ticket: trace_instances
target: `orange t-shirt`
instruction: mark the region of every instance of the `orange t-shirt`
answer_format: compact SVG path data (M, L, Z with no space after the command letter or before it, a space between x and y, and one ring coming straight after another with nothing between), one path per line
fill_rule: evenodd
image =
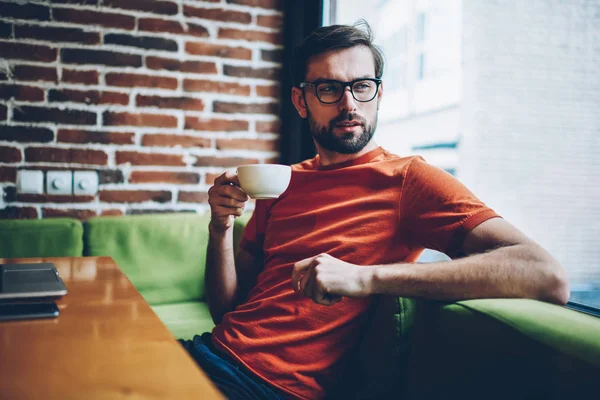
M294 398L307 399L324 398L327 389L334 385L342 372L345 354L356 345L372 302L370 297L358 299L346 298L332 306L318 305L294 290L291 283L292 267L297 261L323 253L354 264L365 266L415 261L425 247L454 256L459 255L465 235L477 225L498 215L487 207L451 175L415 156L402 158L378 148L351 161L322 167L318 157L293 166L290 186L278 199L257 201L254 213L247 225L240 246L250 253L264 252L264 267L246 300L233 311L226 314L213 331L213 341L215 346L237 360L255 374Z

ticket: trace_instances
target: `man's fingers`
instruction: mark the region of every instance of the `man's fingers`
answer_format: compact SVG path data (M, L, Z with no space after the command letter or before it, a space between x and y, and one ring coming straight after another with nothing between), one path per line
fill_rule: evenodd
M226 217L231 215L236 216L240 216L243 214L244 210L243 208L239 208L219 207L213 207L211 211L211 215L218 218L221 217Z
M311 267L304 275L300 283L301 289L305 296L310 299L315 300L316 291L318 290L315 277L314 268L315 267Z
M236 171L227 171L215 179L214 184L215 185L220 185L233 184L237 186L240 186Z
M243 203L232 202L230 201L226 201L224 202L229 204L223 204L224 200L226 200L222 198L217 199L209 199L209 203L211 208L211 215L218 217L230 215L241 215L245 207Z
M241 188L231 184L224 184L226 185L216 186L216 191L219 196L223 197L227 197L235 199L239 201L247 201L249 198L246 193L241 190Z
M250 198L246 194L241 188L237 174L233 171L227 171L215 179L214 184L209 190L209 194L216 192L220 196L227 197L231 197L241 201L246 201Z
M306 269L311 265L313 261L317 256L312 256L297 262L294 265L294 269L302 270L302 271Z
M342 301L342 297L333 295L325 294L323 297L323 301L319 303L321 304L330 306L338 303Z
M299 285L302 277L305 273L310 267L316 256L310 257L302 260L294 264L292 275L292 284L295 291L299 291L300 289Z
M235 199L223 197L221 197L216 199L212 202L215 206L227 208L244 208L246 203L247 202L241 201L239 201ZM211 201L209 199L209 204L211 204Z
M238 177L236 171L227 171L215 179L214 185L209 188L208 193L208 200L211 210L211 226L221 229L227 229L231 227L233 223L233 218L242 215L244 209L245 203L249 198L240 188Z
M303 292L307 297L310 297L310 293L307 289L309 282L312 286L312 281L314 278L314 267L312 263L307 270L306 269L300 280L298 287L299 291Z

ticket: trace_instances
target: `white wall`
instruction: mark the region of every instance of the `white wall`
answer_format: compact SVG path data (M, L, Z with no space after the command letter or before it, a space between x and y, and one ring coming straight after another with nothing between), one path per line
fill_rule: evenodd
M420 154L430 163L442 168L457 168L457 151L453 149L419 150L413 152L412 147L426 144L447 143L456 141L459 135L460 123L460 107L455 105L428 113L419 114L383 124L377 129L376 138L378 144L387 149L391 149L399 155ZM384 96L383 102L390 101Z
M461 33L461 0L391 0L374 2L372 7L365 7L361 0L336 0L337 10L333 23L351 24L360 18L365 18L370 24L375 36L375 43L383 48L387 60L383 78L384 97L379 111L379 122L376 137L377 143L399 155L413 154L412 146L456 141L459 134L459 115L461 66L460 61ZM456 151L445 151L441 153L422 152L428 161L441 167L456 167ZM423 79L418 79L419 56L423 52L425 62ZM418 37L418 17L422 13L425 17L422 41Z
M461 114L462 137L459 152L458 177L480 197L507 219L543 245L568 268L572 284L600 284L600 64L600 2L595 0L564 1L554 0L464 0L462 9L463 25L463 68Z

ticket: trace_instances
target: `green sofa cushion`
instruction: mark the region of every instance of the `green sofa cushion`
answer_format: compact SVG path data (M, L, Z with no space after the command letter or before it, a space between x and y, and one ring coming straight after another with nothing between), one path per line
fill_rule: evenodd
M68 218L53 218L40 220L0 220L0 257L4 258L81 256L83 249L83 226L79 220Z
M600 367L600 318L574 311L567 308L532 300L520 299L481 299L479 300L461 301L450 307L462 307L482 314L506 324L519 332L539 342L560 352Z
M111 256L150 305L200 300L204 299L204 271L208 238L208 230L209 216L189 213L171 213L147 215L95 217L85 223L84 254L91 256Z
M157 305L151 306L160 319L166 325L176 338L185 339L191 339L194 335L212 331L214 324L209 312L207 302L189 302L173 304Z
M600 372L600 368L596 362L600 341L594 341L593 331L599 332L600 320L562 307L532 300L514 299L480 299L447 304L423 301L418 302L412 343L403 398L408 399L438 398L485 399L546 399L585 398L595 390L594 383Z

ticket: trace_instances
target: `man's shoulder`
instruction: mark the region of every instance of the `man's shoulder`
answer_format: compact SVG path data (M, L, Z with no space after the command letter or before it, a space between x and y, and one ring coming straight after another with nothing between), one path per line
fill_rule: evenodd
M307 171L314 170L318 169L317 157L313 157L313 158L305 160L301 162L294 164L291 165L292 170L297 171L301 171L303 170Z
M372 160L372 162L385 161L390 161L394 162L398 164L408 164L412 163L416 159L425 162L425 160L419 155L406 155L402 156L389 151L384 149L382 153L377 157Z
M394 175L406 175L410 169L414 169L413 164L417 164L416 168L419 168L423 164L427 164L424 158L418 155L401 156L385 150L381 155L371 161L372 166L381 170L385 173L391 173Z

